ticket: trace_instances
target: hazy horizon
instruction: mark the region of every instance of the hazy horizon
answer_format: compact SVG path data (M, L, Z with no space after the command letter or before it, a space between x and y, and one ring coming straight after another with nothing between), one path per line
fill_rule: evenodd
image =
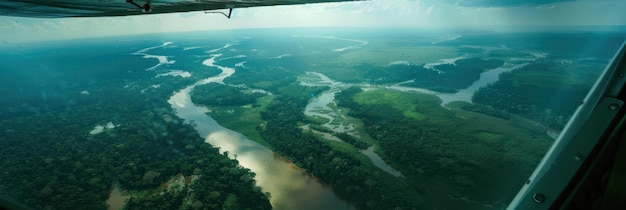
M458 2L454 1L422 1L400 0L386 1L374 0L366 1L310 4L302 5L247 8L235 9L232 18L228 19L219 14L206 14L202 12L193 12L117 17L75 18L46 19L0 16L0 30L5 31L0 36L0 45L41 41L115 36L114 35L144 34L172 32L265 28L318 27L410 28L445 30L472 29L472 30L505 31L552 29L566 27L616 27L622 30L626 27L626 16L622 11L626 6L626 1L606 0L601 1L581 0L566 1L561 0L511 1L504 2L487 0Z

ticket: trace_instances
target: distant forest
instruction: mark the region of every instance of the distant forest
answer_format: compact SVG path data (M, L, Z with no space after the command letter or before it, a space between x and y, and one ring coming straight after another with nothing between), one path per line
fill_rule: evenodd
M146 39L131 36L133 42L119 41L120 37L92 40L64 41L0 50L0 169L0 197L18 201L36 209L107 209L106 201L114 185L118 185L129 198L125 209L271 209L270 194L263 193L256 183L255 174L205 142L190 122L186 122L176 116L167 100L175 92L202 79L219 74L219 70L201 64L207 57L207 47L215 49L229 43L216 63L236 68L236 73L219 84L198 85L190 94L194 103L210 107L246 110L255 124L231 128L247 134L328 185L342 198L358 209L476 209L505 208L552 143L546 134L546 128L562 129L618 46L626 37L624 33L469 34L455 40L434 44L414 32L400 32L391 39L387 33L338 33L343 36L367 39L370 44L344 51L334 50L354 44L350 41L292 37L292 30L271 30L215 31L208 40L204 32L193 39L181 35L163 34ZM328 132L343 141L330 141L315 132L328 130L313 118L305 116L303 112L313 97L329 90L329 86L302 86L298 78L310 71L319 72L346 85L335 88L337 109L353 120L356 134ZM495 68L526 62L526 66L500 75L500 80L478 90L472 97L472 103L454 102L444 107L437 96L391 90L384 87L403 82L407 85L451 94L469 86L485 72ZM393 47L437 49L422 56L464 57L451 64L444 64L426 68L426 61L392 64L383 58L375 63L373 55L399 60L385 52L394 51ZM142 48L159 45L165 38L173 38L179 44L153 50L177 61L151 71L144 70L156 65L157 60L131 54ZM371 146L388 165L401 172L405 177L396 177L377 168L361 151ZM191 73L192 77L154 76L173 69L183 69ZM182 175L185 179L185 186L168 187L168 181ZM529 52L545 52L546 58L526 59ZM273 95L245 92L243 87L266 90ZM89 134L95 126L113 124L96 134ZM247 120L234 117L227 122L245 124ZM471 45L503 48L492 51ZM294 30L309 33L316 30ZM341 56L358 53L347 58Z
M256 185L254 179L255 175L204 142L195 129L174 114L166 100L174 91L194 82L194 78L166 77L153 78L155 73L141 70L151 65L136 57L127 55L129 48L100 48L100 57L89 58L90 53L68 50L61 54L34 53L29 58L39 62L24 61L25 57L2 56L0 65L10 65L15 71L0 71L0 91L2 95L0 113L0 167L3 171L0 175L0 196L23 204L36 209L107 209L106 201L116 182L130 197L126 209L272 209L267 196ZM196 177L193 185L182 186L177 190L163 190L162 185L180 173L187 178ZM110 121L115 127L93 135L88 133L97 125L103 125ZM72 63L58 62L68 57L75 58ZM108 62L107 55L122 62ZM161 84L159 88L146 88L155 83ZM218 73L214 71L203 69L202 73ZM128 68L141 69L128 73ZM186 201L190 196L196 200ZM91 67L86 73L85 66Z
M488 105L497 109L521 115L538 122L552 129L561 130L569 120L582 101L601 72L606 64L606 60L594 60L571 64L562 64L547 60L535 62L514 71L502 73L498 81L480 89L474 94L472 100L477 103ZM575 67L576 71L570 69Z

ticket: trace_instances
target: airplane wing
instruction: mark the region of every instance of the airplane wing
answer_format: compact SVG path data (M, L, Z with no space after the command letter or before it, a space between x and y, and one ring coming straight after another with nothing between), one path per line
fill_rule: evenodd
M353 1L355 0L0 0L0 15L5 16L14 16L44 18L81 17L125 16L131 15L150 14L213 10L267 6L331 2Z

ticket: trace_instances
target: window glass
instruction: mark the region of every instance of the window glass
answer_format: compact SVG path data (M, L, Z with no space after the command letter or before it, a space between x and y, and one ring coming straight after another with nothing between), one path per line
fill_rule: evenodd
M202 12L114 17L44 19L0 16L0 169L0 196L9 202L38 209L412 209L504 209L536 167L626 37L624 1L575 1L502 2L498 1L368 1L234 9L232 19Z

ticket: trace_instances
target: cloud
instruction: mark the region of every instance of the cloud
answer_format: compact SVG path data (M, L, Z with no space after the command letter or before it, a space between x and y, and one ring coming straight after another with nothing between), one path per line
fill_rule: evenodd
M541 26L578 25L626 25L626 14L622 11L626 6L626 0L591 0L561 1L535 0L528 4L523 4L518 0L509 1L483 0L474 1L456 0L437 1L433 0L412 1L408 0L373 0L365 1L314 4L291 6L278 6L234 9L231 20L220 14L206 14L202 12L196 12L118 17L45 19L9 17L0 17L0 42L7 43L28 42L46 40L67 39L131 34L232 29L247 28L300 27L390 27L452 29L462 28L479 29L489 29L495 27Z

